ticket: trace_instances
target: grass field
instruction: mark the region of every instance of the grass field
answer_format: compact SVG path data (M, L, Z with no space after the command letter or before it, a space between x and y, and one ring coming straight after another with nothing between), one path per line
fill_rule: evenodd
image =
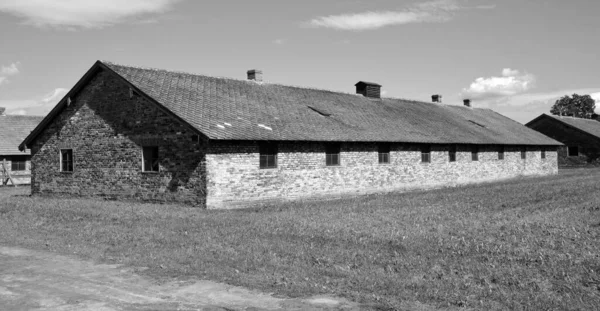
M172 205L158 205L94 200L29 197L26 189L0 189L0 243L70 254L103 262L150 268L142 272L159 280L192 278L209 279L294 297L321 294L341 296L382 309L469 309L592 310L600 307L600 170L567 170L556 176L431 191L371 196L336 201L293 203L259 209L232 211L208 211Z

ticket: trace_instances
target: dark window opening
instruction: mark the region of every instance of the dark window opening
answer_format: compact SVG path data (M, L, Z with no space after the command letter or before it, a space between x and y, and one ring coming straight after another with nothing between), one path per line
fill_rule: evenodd
M567 147L568 151L568 156L571 157L578 157L579 155L579 147L577 146L569 146Z
M526 159L527 155L527 151L526 147L521 147L521 159Z
M159 170L159 150L157 146L145 146L147 147L143 147L143 171L146 172L158 172Z
M329 166L339 166L340 164L340 145L338 144L327 144L326 147L326 165Z
M15 156L11 157L11 171L25 171L26 169L27 156Z
M541 151L541 159L546 159L546 152L545 148L542 148Z
M62 149L60 150L61 170L63 172L72 172L73 170L73 153L72 149Z
M378 158L379 164L389 164L390 162L390 145L388 144L379 144L378 148Z
M200 139L199 135L192 135L191 138L192 142L199 142L200 140Z
M504 160L505 153L505 149L504 146L500 146L498 152L498 160Z
M456 162L456 146L452 145L454 146L450 146L449 153L449 162Z
M471 152L472 156L472 161L479 161L479 147L477 146L472 146Z
M259 165L261 169L277 168L277 159L278 151L277 144L273 143L261 143L259 146Z
M422 146L421 149L421 162L424 163L430 163L431 161L431 147L427 145L428 146Z

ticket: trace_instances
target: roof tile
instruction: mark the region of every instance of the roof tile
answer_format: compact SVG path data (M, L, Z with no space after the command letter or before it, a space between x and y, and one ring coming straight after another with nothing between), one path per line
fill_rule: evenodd
M8 115L0 115L0 155L29 155L30 153L28 149L25 153L18 150L18 146L41 121L44 117L34 116Z

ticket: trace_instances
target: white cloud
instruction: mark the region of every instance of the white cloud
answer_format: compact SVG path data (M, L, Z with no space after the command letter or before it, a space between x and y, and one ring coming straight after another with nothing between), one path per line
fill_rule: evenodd
M478 78L467 88L463 89L461 96L473 99L484 99L502 97L511 96L525 92L534 87L535 79L534 75L507 68L502 70L502 76L498 77L492 77L486 78L482 77Z
M63 88L58 88L42 96L37 96L33 99L19 100L0 100L0 106L6 108L6 113L13 115L17 114L20 115L46 115L68 92L68 90Z
M285 42L286 44L286 40L284 39L277 39L273 41L273 43L279 45L283 45Z
M141 15L162 13L170 9L173 4L182 0L73 0L0 0L0 11L5 12L23 18L25 23L39 27L47 27L45 26L72 28L100 28L122 22L129 18Z
M11 64L7 66L0 66L0 85L1 85L10 81L6 78L9 76L15 75L19 73L19 71L18 67L20 64L20 62L16 62Z
M68 92L68 90L64 88L56 88L54 91L50 92L44 96L41 100L41 103L45 105L50 104L54 105L64 97Z
M323 16L321 16L304 23L310 27L315 27L330 28L340 30L352 30L357 31L377 29L388 26L415 23L430 23L445 22L452 19L455 12L466 8L459 5L459 0L436 0L413 5L399 11L374 11L359 13Z
M19 71L18 67L20 64L20 62L15 62L17 63L13 63L7 66L2 66L0 69L0 75L4 76L15 75L19 73Z
M596 92L598 93L593 93L589 95L595 100L595 101L597 105L600 105L600 92ZM597 106L597 110L600 110L599 106L598 108Z

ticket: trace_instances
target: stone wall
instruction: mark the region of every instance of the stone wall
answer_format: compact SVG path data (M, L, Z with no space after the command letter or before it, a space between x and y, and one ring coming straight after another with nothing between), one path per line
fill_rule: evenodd
M16 171L12 171L12 161L14 156L4 156L0 155L0 172L2 171L3 160L5 160L7 166L7 170L9 171L12 178L14 182L18 185L23 185L30 184L31 176L31 158L29 155L23 156L16 156L19 157L26 157L26 163L25 170ZM0 173L0 179L3 175ZM7 185L11 185L9 181ZM2 185L0 181L0 186Z
M431 163L421 163L421 146L414 144L391 144L390 164L378 164L378 145L374 143L341 143L341 166L325 166L325 145L321 143L299 142L283 142L278 144L278 167L273 169L260 169L258 147L254 142L213 142L209 145L206 157L207 173L207 208L233 208L268 202L275 202L298 198L345 195L439 187L506 179L521 176L554 174L558 172L556 147L546 149L546 159L541 159L541 149L537 147L528 147L526 160L521 159L520 147L505 147L505 160L498 160L497 146L481 146L479 150L479 161L471 161L471 146L457 146L457 162L450 162L448 153L450 146L431 146Z
M205 143L193 142L192 137L196 134L189 126L181 124L177 120L137 94L130 95L129 87L117 77L101 70L71 101L70 105L55 118L35 140L32 147L32 194L68 194L74 196L98 196L112 198L131 198L158 201L171 201L203 206L205 202L205 186L204 159ZM142 146L159 146L160 172L142 172ZM60 172L60 149L73 149L74 172Z

